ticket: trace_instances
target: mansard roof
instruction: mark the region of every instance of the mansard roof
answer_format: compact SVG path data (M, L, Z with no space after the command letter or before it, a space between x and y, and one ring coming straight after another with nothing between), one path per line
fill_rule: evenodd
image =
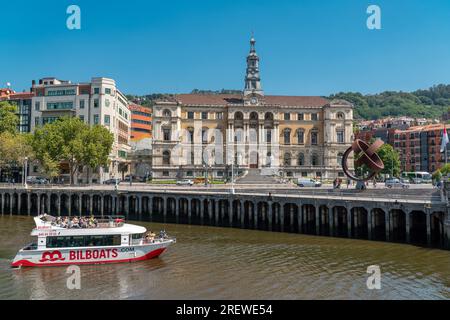
M243 95L233 94L179 94L174 97L177 102L183 105L196 106L204 106L208 105L215 106L221 106L237 104L244 104ZM267 105L293 106L310 107L322 107L329 104L329 100L318 96L287 96L265 95L262 102Z

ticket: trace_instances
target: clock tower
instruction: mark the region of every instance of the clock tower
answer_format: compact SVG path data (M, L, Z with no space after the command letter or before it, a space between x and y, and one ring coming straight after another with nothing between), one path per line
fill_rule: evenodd
M245 80L244 98L245 104L249 104L254 105L258 104L263 97L264 97L264 93L261 86L259 67L259 58L256 52L255 47L256 40L252 37L250 41L250 52L247 58L247 66Z

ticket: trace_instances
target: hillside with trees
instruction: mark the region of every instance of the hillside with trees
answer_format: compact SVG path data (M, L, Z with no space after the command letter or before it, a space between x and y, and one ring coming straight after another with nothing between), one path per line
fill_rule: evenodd
M347 100L355 105L355 119L377 119L390 116L405 116L431 118L434 119L441 118L442 114L447 112L450 107L450 85L439 84L428 89L411 92L386 91L381 93L370 95L366 95L356 92L342 92L325 97L329 99L339 98ZM128 95L129 99L144 106L152 106L156 100L173 98L174 94L166 94L156 93L142 96ZM195 89L190 93L207 95L214 94L238 94L243 91L224 89L215 91Z
M419 90L409 93L405 92L387 91L373 95L363 95L360 93L347 92L347 93L342 92L337 94L331 95L329 99L337 98L344 99L355 104L355 118L372 119L372 120L389 116L405 116L431 118L439 118L450 109L450 85L446 85L440 84L425 90Z

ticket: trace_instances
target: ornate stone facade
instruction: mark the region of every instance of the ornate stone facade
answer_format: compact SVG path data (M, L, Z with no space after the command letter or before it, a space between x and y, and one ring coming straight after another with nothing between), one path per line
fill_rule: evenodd
M153 178L190 178L208 175L217 178L221 178L229 174L231 163L241 172L251 168L259 168L263 174L277 174L288 177L300 178L304 177L330 179L343 175L340 162L340 158L353 140L353 106L349 102L341 100L330 101L321 97L305 96L281 96L265 95L261 85L258 56L255 49L255 41L252 37L250 53L247 58L247 69L245 79L245 88L242 94L185 94L175 95L171 101L158 101L153 107Z

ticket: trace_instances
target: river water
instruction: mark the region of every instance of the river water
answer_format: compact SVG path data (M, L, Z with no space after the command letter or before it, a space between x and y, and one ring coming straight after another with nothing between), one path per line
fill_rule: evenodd
M141 262L120 264L81 266L81 290L69 290L66 285L68 275L65 267L11 269L9 265L18 249L31 240L29 234L34 224L32 218L15 216L0 217L0 299L450 299L450 251L424 248L400 244L259 231L184 225L166 225L142 222L135 222L153 230L167 229L168 234L177 237L177 243L169 248L160 258ZM368 276L367 267L371 265L378 265L381 270L381 290L369 290L366 284Z

